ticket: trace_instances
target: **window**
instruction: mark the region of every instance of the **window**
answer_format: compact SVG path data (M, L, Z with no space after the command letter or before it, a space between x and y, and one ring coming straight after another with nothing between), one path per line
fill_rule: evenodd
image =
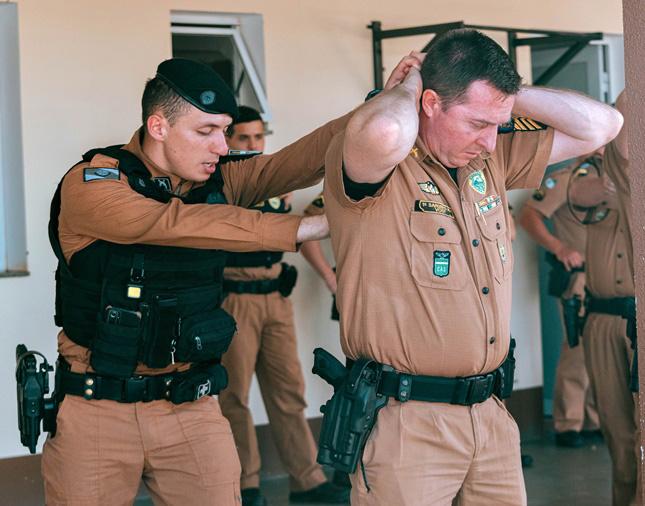
M193 59L211 66L224 78L234 92L239 103L253 107L260 111L264 121L268 122L271 118L265 90L265 75L262 18L259 14L221 14L173 12L171 25L173 56Z
M0 277L27 274L26 253L26 239L21 124L18 43L18 31L17 6L13 3L0 3L0 10Z

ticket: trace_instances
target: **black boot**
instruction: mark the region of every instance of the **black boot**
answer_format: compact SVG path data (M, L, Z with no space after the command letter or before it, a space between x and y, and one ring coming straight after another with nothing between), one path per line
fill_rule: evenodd
M264 496L260 492L259 488L247 488L241 490L242 502L242 506L267 506L268 504Z
M295 503L324 504L345 504L349 502L350 490L339 487L330 482L325 482L318 486L309 490L300 492L291 492L289 496L289 501Z
M572 448L579 448L583 446L585 442L584 439L580 433L575 431L566 431L562 432L556 432L555 437L555 441L557 446Z

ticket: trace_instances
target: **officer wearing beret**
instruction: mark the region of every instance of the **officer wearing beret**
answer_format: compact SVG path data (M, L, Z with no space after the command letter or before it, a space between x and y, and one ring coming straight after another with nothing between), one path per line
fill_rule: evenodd
M327 230L325 219L272 214L246 209L270 197L311 185L321 180L324 153L329 140L346 125L346 117L331 122L276 153L242 160L229 159L224 132L239 112L234 97L221 78L207 65L184 59L171 59L159 64L156 76L146 84L142 100L143 125L126 145L91 150L64 175L52 202L49 236L58 259L56 321L62 329L58 336L57 396L59 403L56 434L51 434L43 449L42 468L47 504L132 504L142 478L156 504L240 505L240 466L231 430L214 395L227 386L227 374L220 361L236 330L235 320L220 307L223 298L222 275L227 251L295 251L299 242L324 237Z
M402 82L356 109L345 130L332 139L325 161L325 206L336 261L342 349L361 368L367 359L381 365L376 391L387 399L366 442L359 467L352 477L352 505L392 505L449 504L485 506L526 505L526 493L521 469L518 427L498 398L507 394L513 365L509 364L512 255L506 190L538 186L547 164L594 150L617 135L623 117L612 108L574 92L523 86L508 56L493 40L474 30L460 28L435 36L425 57L412 53Z
M228 293L222 307L234 317L238 325L238 334L223 358L223 364L229 372L229 386L219 396L222 412L231 424L241 464L241 487L243 506L261 506L267 503L259 490L261 462L256 432L249 404L249 392L254 371L257 377L270 423L272 435L285 468L290 475L291 501L313 503L345 503L350 493L327 482L320 465L316 463L316 444L304 414L306 403L304 396L305 385L298 353L292 305L289 295L295 283L295 268L282 262L282 253L266 251L253 252L229 254L224 275L224 290ZM264 124L258 111L250 107L240 105L238 118L230 125L227 134L227 141L230 149L264 151ZM288 197L274 197L258 203L253 208L265 213L283 215L291 211Z

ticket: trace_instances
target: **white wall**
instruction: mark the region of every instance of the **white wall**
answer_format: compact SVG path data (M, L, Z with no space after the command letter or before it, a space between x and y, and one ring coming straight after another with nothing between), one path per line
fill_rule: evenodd
M25 342L54 359L56 330L52 322L55 259L49 248L46 230L50 198L59 179L87 148L127 141L139 122L139 98L145 79L153 75L158 62L170 56L170 10L261 13L264 17L267 84L274 120L268 149L274 150L299 137L304 132L360 103L372 86L371 33L364 27L372 20L382 20L384 29L462 20L469 23L583 31L622 32L620 0L543 0L538 2L459 0L410 0L403 2L330 0L326 2L239 0L233 3L220 0L48 0L18 0L27 224L30 277L0 280L0 319L2 326L0 345L0 396L5 402L0 419L0 458L27 453L19 444L15 418L14 353L16 343ZM329 390L308 372L312 348L320 343L337 352L337 326L328 319L330 299L324 287L298 258L293 259L301 271L300 283L293 296L296 307L301 359L307 374L308 416L314 416ZM520 369L518 386L523 388L541 384L541 360L534 251L521 234L517 242L513 332L520 336ZM422 46L427 40L419 37L384 42L384 64L390 70L402 54ZM301 210L317 191L313 188L296 195L295 208ZM254 390L253 407L257 423L267 421Z

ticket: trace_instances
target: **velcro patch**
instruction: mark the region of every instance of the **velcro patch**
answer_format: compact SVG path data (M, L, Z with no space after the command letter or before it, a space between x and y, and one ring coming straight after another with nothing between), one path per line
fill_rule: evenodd
M83 181L86 182L98 180L120 180L120 170L116 168L111 168L101 167L97 168L93 167L89 167L84 169L83 177Z
M420 200L416 200L414 206L414 211L417 212L431 213L438 214L454 218L454 213L450 207L444 204L439 202Z

